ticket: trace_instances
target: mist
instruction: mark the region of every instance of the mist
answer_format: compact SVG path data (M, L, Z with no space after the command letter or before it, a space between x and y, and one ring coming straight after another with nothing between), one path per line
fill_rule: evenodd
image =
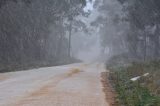
M122 10L123 8L121 4L116 0L107 0L95 1L95 0L91 2L89 1L88 0L86 6L82 9L86 12L88 12L91 14L87 17L83 17L81 16L77 18L81 20L86 24L86 25L88 29L89 33L84 33L80 32L78 33L74 33L75 36L73 36L72 44L73 52L74 56L84 61L104 61L115 55L121 54L127 52L126 48L124 47L116 47L120 49L115 51L112 49L114 45L121 46L126 46L124 45L123 45L128 30L129 30L129 24L126 22L121 22L117 24L115 18L119 18L117 17L123 18L125 17L125 13ZM116 41L116 45L115 43ZM105 60L104 58L105 56Z
M69 1L65 0L63 2L50 0L45 1L39 0L32 1L30 0L22 0L18 1L10 0L12 1L6 0L7 1L2 0L0 9L1 35L1 47L0 60L2 64L13 64L13 66L21 64L21 65L38 64L54 64L69 63L73 60L84 61L105 61L115 56L124 55L128 58L141 61L144 60L153 60L159 55L159 51L157 48L159 44L159 40L155 41L158 37L158 20L159 12L157 4L153 2L149 4L149 2L143 2L119 0L79 0L77 1L73 0ZM157 8L150 9L153 5ZM144 8L140 8L142 4ZM136 8L139 11L135 11ZM147 18L146 16L152 16Z
M0 0L0 106L83 106L160 106L160 23L160 0Z

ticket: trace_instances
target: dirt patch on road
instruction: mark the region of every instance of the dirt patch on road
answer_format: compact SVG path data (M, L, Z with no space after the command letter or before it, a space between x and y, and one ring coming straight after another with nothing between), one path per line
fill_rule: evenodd
M50 86L48 85L45 86L41 88L37 91L30 94L32 95L29 96L34 97L41 96L47 94L49 91Z
M61 81L67 78L72 77L72 76L81 72L83 72L81 70L77 68L75 68L71 69L71 71L69 73L63 74L62 75L51 78L50 79L49 81L51 81L47 83L49 84L46 84L46 85L42 87L38 90L32 93L31 92L31 97L40 96L45 95L49 93L51 88L52 88L52 91L54 87Z
M0 75L0 81L3 81L8 79L10 77L6 75Z
M28 96L24 97L23 98L23 99L19 101L19 102L14 105L15 106L21 106L28 103L33 102L39 99L36 98L46 97L45 96L47 97L54 94L52 93L56 93L53 91L55 91L54 89L57 85L57 84L63 80L64 80L71 77L76 74L81 73L79 72L84 72L82 71L78 68L74 68L72 69L67 73L63 74L62 74L58 76L55 76L49 79L48 82L49 83L47 83L40 88L28 94Z
M108 77L109 79L109 73L107 72L102 72L101 75L101 79L102 77L101 81L103 85L103 92L105 93L106 99L106 100L109 104L109 106L117 106L116 99L116 94L113 89L110 83Z
M72 77L72 76L81 72L84 72L78 68L75 68L71 69L71 70L68 74L67 73L68 77Z

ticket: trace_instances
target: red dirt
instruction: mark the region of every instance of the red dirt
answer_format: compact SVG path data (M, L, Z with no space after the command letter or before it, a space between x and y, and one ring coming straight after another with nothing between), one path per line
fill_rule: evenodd
M117 104L115 100L116 100L116 94L113 89L110 83L108 78L109 76L109 72L102 72L101 75L101 79L102 77L101 81L103 85L103 92L105 93L106 99L106 100L109 104L109 106L117 106Z

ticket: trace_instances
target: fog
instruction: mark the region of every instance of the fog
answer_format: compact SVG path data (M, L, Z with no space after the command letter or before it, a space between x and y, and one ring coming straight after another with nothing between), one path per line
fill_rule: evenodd
M160 0L0 0L0 86L0 105L9 106L27 105L30 106L34 105L59 106L79 106L83 104L85 106L107 106L111 105L128 106L160 106L160 33Z
M88 0L86 6L82 9L86 12L90 12L90 15L87 17L83 17L81 16L77 18L81 20L87 25L87 26L90 31L90 33L89 34L80 32L78 33L74 33L74 35L72 41L72 48L74 56L84 61L99 61L103 60L103 57L107 58L106 59L116 54L121 54L119 53L125 52L125 49L118 51L111 51L110 48L111 45L107 45L107 43L104 48L101 43L103 42L101 37L105 35L101 35L104 34L105 34L106 37L109 36L119 35L120 36L125 33L124 31L129 27L126 23L122 23L119 26L114 23L113 20L116 14L122 17L123 17L122 8L121 4L118 1L114 0L108 0L102 1L104 0L95 1L95 0L91 2ZM114 40L110 37L110 39L105 38L106 42L110 42L110 40ZM97 21L97 25L97 26L92 25L90 24L96 22ZM106 5L104 9L100 9L103 8L103 3L104 1ZM106 32L103 32L102 30L105 25ZM99 18L100 17L103 19L98 20ZM118 36L117 37L118 40L119 39ZM100 22L98 22L98 21L102 21ZM103 20L104 23L102 23ZM115 41L118 42L120 41ZM106 18L106 22L105 20Z
M98 32L98 28L95 28L95 30L90 32L91 33L78 32L80 33L74 33L74 36L72 38L72 44L73 56L79 58L77 59L81 59L81 60L89 62L90 61L94 61L98 60L98 59L100 55L101 50L100 49L100 37ZM85 7L82 9L86 12L90 12L90 16L88 17L83 17L81 16L77 18L81 20L87 25L88 28L92 28L91 27L90 23L95 20L98 16L99 13L97 11L93 6L94 6L95 0L91 2L89 1L87 1L87 3Z
M133 60L141 61L152 60L159 58L159 19L160 15L159 8L159 2L154 0L146 1L128 0L65 0L61 1L57 0L33 0L35 1L27 0L0 0L0 37L1 35L0 44L0 61L3 67L7 67L11 65L16 66L24 67L39 65L57 65L69 63L72 63L76 61L106 61L114 57L121 57Z

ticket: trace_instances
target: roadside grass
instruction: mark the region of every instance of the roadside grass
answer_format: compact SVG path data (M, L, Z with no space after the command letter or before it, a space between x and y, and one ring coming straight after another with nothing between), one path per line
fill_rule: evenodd
M111 67L108 67L110 71L111 69L110 76L110 80L112 84L113 82L113 87L114 87L116 91L118 96L117 97L119 104L119 106L160 106L160 61L151 61L153 62L139 63L133 63L128 66L119 66L117 67L116 65ZM141 78L135 81L131 81L131 78L137 77L138 76L142 76ZM149 75L145 76L143 76L146 73L149 73Z

